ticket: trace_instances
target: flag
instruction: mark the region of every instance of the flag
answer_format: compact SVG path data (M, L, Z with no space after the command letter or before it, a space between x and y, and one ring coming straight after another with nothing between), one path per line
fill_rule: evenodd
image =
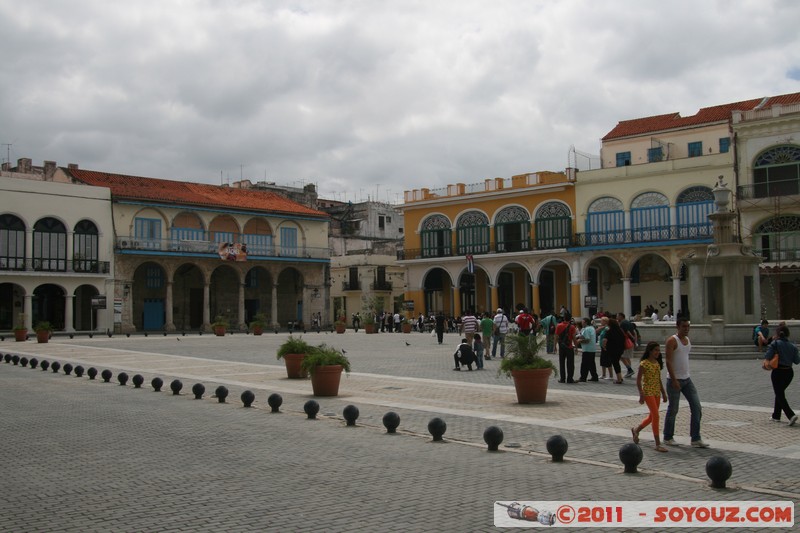
M467 266L467 270L470 274L474 274L474 264L473 255L469 254L467 255L466 256Z

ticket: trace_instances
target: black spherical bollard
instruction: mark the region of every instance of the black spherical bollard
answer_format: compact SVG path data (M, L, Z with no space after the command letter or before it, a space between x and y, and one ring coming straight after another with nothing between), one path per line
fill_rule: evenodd
M130 333L126 333L126 338L130 338Z
M706 474L711 480L711 487L723 489L726 488L726 481L732 476L732 466L729 460L722 456L713 456L706 462Z
M625 467L624 470L625 473L637 473L637 467L643 459L643 453L640 447L636 443L629 442L622 446L619 451L619 458Z
M174 379L170 384L170 388L174 396L175 395L179 395L181 390L182 390L183 385L181 381L177 379Z
M21 358L17 355L13 355L11 358L13 365L19 365L20 359Z
M218 399L218 403L225 403L227 398L229 394L229 390L225 386L221 385L215 389L215 395Z
M399 427L400 419L399 415L395 412L391 411L385 414L382 419L383 424L386 428L388 433L396 433L396 429Z
M429 432L433 437L433 441L443 441L442 435L446 432L446 424L444 420L438 417L435 417L429 421L427 428Z
M568 442L562 435L555 435L547 439L546 448L548 452L552 457L552 462L561 462L568 449Z
M27 367L28 363L28 359L24 356L20 358L19 362L21 367Z
M50 363L46 360L43 360L40 364L39 366L41 367L42 371L47 371L49 367Z
M483 437L488 446L488 451L498 451L499 445L503 442L504 436L502 429L496 426L488 426L484 432Z
M274 394L270 394L267 400L268 405L271 407L271 412L276 413L280 412L280 407L282 404L283 400L281 395L277 393L272 393Z
M117 379L119 383L120 386L126 386L127 383L129 378L128 374L124 372L122 372L118 374Z
M58 373L61 368L61 365L57 360L50 365L50 367L53 373Z
M135 388L141 388L144 382L144 377L140 374L135 374L132 379Z
M73 367L70 363L66 363L63 367L63 372L64 370L65 375L71 375L73 368Z
M320 407L317 401L313 400L308 400L304 405L303 409L306 414L308 419L316 419L316 416L319 411Z
M343 417L345 418L347 426L356 426L356 421L359 416L359 409L354 405L347 405L343 411Z
M104 369L101 373L100 375L104 382L109 383L111 378L113 377L113 373L109 370L108 369Z
M84 372L84 368L80 365L79 365L75 367L74 372L76 376L76 377L80 378L83 376Z
M197 383L192 386L192 393L193 393L196 400L200 400L205 392L205 386L201 383Z
M155 392L160 392L162 387L163 387L163 381L160 377L156 377L151 380L151 385L153 388Z
M255 395L251 390L246 390L241 394L240 398L242 402L244 407L247 408L251 407L255 399Z
M6 353L4 357L4 360L7 364L11 362L12 358L11 354L7 353Z
M38 365L39 364L38 359L34 358L31 358L29 362L30 367L31 369L35 369Z
M96 377L98 373L97 369L93 367L90 367L87 371L87 376L88 376L90 380L94 380Z

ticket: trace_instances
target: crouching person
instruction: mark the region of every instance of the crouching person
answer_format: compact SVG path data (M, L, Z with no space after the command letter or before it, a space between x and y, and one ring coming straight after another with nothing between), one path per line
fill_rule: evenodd
M464 337L453 355L455 363L454 371L460 371L460 365L466 365L469 371L473 371L472 365L476 360L475 352L468 342Z

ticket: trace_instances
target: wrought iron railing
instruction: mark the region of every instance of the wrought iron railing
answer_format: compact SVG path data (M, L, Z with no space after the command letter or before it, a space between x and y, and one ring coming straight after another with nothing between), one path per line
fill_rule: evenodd
M382 281L384 282L375 282L370 284L370 290L387 291L392 291L392 282Z
M121 236L116 238L116 249L122 252L129 251L150 251L169 252L178 255L185 253L216 255L219 249L219 243L205 240L188 240L167 238L163 239L144 238L133 236ZM330 259L330 248L302 246L287 247L271 244L251 244L246 245L248 258L291 257L321 259ZM243 239L238 242L247 242L242 234Z
M31 259L11 258L0 258L0 271L25 271L48 272L81 273L79 274L106 274L110 272L110 262L93 260L79 259L68 260L64 259L38 258Z
M361 290L361 283L357 281L353 282L344 281L343 283L342 281L342 290L345 291L350 291Z
M737 186L737 196L739 200L767 198L800 194L800 180L794 179L780 180Z

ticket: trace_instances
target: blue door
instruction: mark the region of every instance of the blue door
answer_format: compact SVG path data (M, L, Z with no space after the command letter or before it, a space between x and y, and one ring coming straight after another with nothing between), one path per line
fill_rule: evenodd
M159 330L163 329L165 322L164 303L164 299L144 299L143 320L143 330Z

